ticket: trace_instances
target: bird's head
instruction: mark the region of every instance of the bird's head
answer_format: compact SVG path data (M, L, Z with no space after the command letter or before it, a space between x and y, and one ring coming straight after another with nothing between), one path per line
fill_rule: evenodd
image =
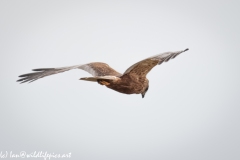
M145 95L148 90L149 86L149 84L141 94L143 99Z

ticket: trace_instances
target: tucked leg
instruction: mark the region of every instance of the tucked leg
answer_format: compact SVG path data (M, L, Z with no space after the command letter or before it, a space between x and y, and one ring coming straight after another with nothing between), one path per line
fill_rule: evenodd
M102 85L109 85L110 83L106 81L102 80L98 80L98 83Z

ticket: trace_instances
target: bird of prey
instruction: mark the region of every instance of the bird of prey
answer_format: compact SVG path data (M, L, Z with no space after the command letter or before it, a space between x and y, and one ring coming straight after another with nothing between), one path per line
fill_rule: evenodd
M131 66L122 74L118 72L105 63L99 62L94 62L86 64L81 65L77 65L65 67L55 68L46 68L32 69L36 72L20 75L21 79L16 81L23 83L28 82L32 82L41 78L55 74L67 71L73 69L81 69L89 73L94 77L84 77L79 79L82 80L96 82L109 88L121 93L128 94L141 94L143 99L149 87L149 81L146 76L150 70L154 67L170 60L174 58L180 54L188 50L188 48L180 51L172 52L167 52L150 57L136 63Z

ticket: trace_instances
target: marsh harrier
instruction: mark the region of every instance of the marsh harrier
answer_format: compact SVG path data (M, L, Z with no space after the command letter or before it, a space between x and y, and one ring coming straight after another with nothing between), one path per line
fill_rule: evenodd
M174 58L180 54L188 50L189 49L185 49L185 50L173 52L167 52L150 57L136 63L131 66L122 74L118 72L111 68L108 64L100 62L94 62L82 65L77 65L65 67L55 68L46 68L32 69L36 72L20 75L21 79L16 81L23 83L28 82L32 82L41 78L51 75L67 71L73 69L81 69L89 73L94 77L89 77L79 78L82 80L96 82L109 88L124 94L141 94L143 99L149 87L149 80L145 77L151 69L158 64L159 65L169 60Z

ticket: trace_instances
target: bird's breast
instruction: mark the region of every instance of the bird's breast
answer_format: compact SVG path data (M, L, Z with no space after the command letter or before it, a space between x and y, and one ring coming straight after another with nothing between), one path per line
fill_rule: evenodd
M122 78L119 80L114 82L109 85L106 86L111 89L112 89L121 93L130 94L137 94L142 93L142 92L144 88L144 83L138 80L140 79L132 77L130 78Z

